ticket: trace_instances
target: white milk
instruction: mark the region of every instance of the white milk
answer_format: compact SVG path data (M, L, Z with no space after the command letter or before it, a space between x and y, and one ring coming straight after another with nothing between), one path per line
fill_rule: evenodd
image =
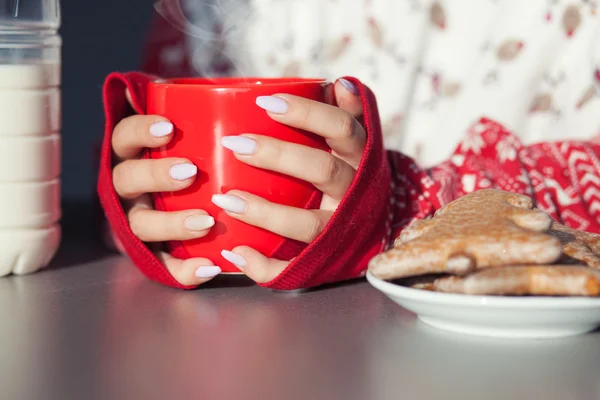
M60 227L58 223L61 215L60 202L60 118L61 114L60 79L60 63L52 64L0 65L0 275L32 273L47 265L54 255L60 243Z

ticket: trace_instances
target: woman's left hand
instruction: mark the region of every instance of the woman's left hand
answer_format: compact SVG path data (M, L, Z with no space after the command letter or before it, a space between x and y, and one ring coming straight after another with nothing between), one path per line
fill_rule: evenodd
M213 197L213 202L232 217L249 224L301 242L310 243L321 233L344 197L354 178L365 148L366 134L359 120L362 116L362 105L356 88L351 82L341 79L335 83L336 100L339 107L285 94L257 98L256 104L265 110L271 118L281 123L322 136L332 150L332 153L255 134L247 134L223 138L222 145L235 153L237 159L251 166L285 174L311 183L324 194L319 210L306 210L272 203L249 193L235 190ZM275 279L291 262L268 258L250 247L241 246L223 251L223 256L256 282L265 283Z

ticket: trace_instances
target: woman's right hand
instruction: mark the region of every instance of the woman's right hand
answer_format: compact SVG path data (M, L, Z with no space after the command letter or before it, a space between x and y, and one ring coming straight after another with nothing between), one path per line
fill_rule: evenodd
M160 116L148 115L134 115L120 121L115 128L112 137L112 147L115 164L113 168L113 183L116 191L121 200L132 231L142 241L147 243L174 278L181 284L187 286L194 286L207 282L221 273L221 269L208 259L198 258L184 260L176 259L165 251L163 247L165 241L194 239L206 236L214 224L214 219L203 210L198 209L174 212L155 211L150 193L168 191L177 191L189 187L194 181L198 172L196 166L186 159L180 158L169 158L154 160L139 158L145 148L157 148L167 144L173 139L173 125L166 119ZM127 97L131 104L131 98L128 92Z

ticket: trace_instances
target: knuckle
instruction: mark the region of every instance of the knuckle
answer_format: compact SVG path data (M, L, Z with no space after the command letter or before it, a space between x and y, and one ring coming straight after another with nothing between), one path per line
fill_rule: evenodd
M185 220L190 214L186 212L163 212L160 214L158 214L163 222L161 223L162 228L161 239L168 240L182 240L190 238L192 236L189 232L185 227Z
M350 113L344 112L341 117L340 126L340 133L339 131L340 138L350 138L354 136L355 132L355 119Z
M301 117L302 122L306 123L306 122L310 121L311 118L313 113L313 107L310 102L306 102L302 105L301 110Z
M113 185L116 191L120 196L124 196L128 194L127 187L130 186L126 183L128 182L126 170L127 170L127 165L120 163L113 168L112 178L113 180Z
M277 164L282 160L284 156L285 146L285 142L277 140L269 141L268 147L270 148L270 152L264 152L259 155L259 162L264 163Z
M134 208L129 212L128 217L129 225L131 230L133 234L141 240L143 240L144 233L143 222L142 224L143 219L140 215L139 210Z
M149 141L149 137L150 125L155 122L156 122L156 118L149 116L137 116L134 120L132 131L134 135L137 142L142 143L146 143Z
M260 197L248 196L247 195L241 196L238 194L237 196L244 199L246 203L246 211L239 216L240 220L262 228L267 229L273 221L269 217L270 214L269 209L270 203Z
M316 183L319 184L327 184L335 181L339 175L341 167L339 162L337 158L328 154L324 157L323 157L321 162L319 176Z
M306 242L309 243L315 240L321 233L324 229L325 225L323 221L318 215L314 214L313 215L313 219L310 224L307 234Z
M271 272L267 266L261 264L257 265L256 265L252 279L256 282L261 284L266 283L274 279L275 277L273 273Z
M193 274L186 270L186 268L169 268L167 267L173 278L182 285L187 286L194 286L197 282L192 278Z
M149 177L151 180L151 186L155 188L171 186L176 183L174 181L170 176L170 168L171 164L175 165L176 163L165 162L165 160L147 160L148 171Z

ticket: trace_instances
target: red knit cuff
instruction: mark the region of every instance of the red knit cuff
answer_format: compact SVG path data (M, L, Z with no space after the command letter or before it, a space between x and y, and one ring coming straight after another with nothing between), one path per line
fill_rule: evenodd
M146 96L146 86L154 78L138 73L113 73L105 81L103 96L106 122L104 139L102 144L98 183L98 194L107 219L111 228L134 263L148 278L164 285L177 288L188 289L193 288L182 285L176 281L145 244L136 237L131 230L126 216L112 181L112 171L113 159L111 143L112 133L117 123L135 112L141 114L145 113ZM125 94L127 88L131 92L133 108L128 104Z

